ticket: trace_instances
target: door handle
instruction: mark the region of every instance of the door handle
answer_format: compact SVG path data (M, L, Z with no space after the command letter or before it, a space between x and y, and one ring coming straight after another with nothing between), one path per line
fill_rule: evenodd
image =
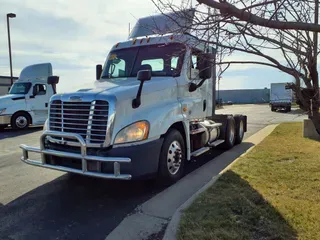
M45 103L45 107L48 107L48 103Z

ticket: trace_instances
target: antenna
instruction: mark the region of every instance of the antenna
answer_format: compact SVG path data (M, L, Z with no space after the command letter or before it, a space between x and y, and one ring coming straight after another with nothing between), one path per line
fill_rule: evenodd
M128 29L129 33L128 38L130 37L131 28L130 25L130 21L129 24L129 28Z

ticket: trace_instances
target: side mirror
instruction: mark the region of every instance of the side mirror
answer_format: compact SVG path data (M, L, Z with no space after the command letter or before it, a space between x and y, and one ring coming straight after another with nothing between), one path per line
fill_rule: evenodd
M206 53L202 55L202 58L200 62L199 63L199 75L200 79L204 80L206 79L210 79L212 76L212 67L214 63L214 55L209 53Z
M137 79L141 82L140 83L136 97L132 102L132 106L134 109L139 107L141 104L141 95L144 82L147 81L151 80L151 75L152 77L151 70L151 66L149 71L149 66L146 65L146 66L143 65L145 69L144 70L140 70L137 75Z
M56 94L56 84L60 83L59 82L59 76L49 76L47 79L47 84L51 85L53 89L53 93Z
M101 76L102 72L102 65L100 64L98 65L96 65L96 80L99 80Z
M38 87L34 86L33 87L32 95L35 96L36 96L38 92L37 93L37 88Z
M140 81L147 81L151 80L151 77L152 75L150 70L140 70L137 75L137 79Z
M47 79L47 84L51 85L55 85L59 83L59 76L49 76Z

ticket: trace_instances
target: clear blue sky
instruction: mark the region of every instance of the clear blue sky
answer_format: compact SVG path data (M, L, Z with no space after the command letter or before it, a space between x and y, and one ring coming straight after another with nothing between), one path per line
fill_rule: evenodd
M14 75L18 76L22 68L28 65L43 62L52 62L54 74L60 76L59 91L69 91L92 86L95 78L95 65L103 62L112 45L119 41L126 40L128 35L128 23L135 24L136 19L157 12L151 0L122 0L118 1L98 0L93 1L85 0L54 0L50 1L32 0L21 1L17 0L0 0L0 31L1 35L0 44L0 75L9 75L9 65L6 20L6 13L13 12L17 14L17 18L10 20L11 26L12 49L13 57ZM262 66L241 66L230 67L221 80L220 89L264 88L269 87L271 82L283 82L292 81L289 76L274 69ZM237 59L246 57L237 54Z

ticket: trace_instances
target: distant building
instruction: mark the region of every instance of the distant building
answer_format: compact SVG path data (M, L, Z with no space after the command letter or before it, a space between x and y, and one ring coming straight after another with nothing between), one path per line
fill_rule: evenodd
M9 76L0 76L0 96L7 94L11 85L11 77ZM17 77L13 77L13 81L15 81L19 78Z
M270 99L270 89L266 88L263 89L248 89L228 90L221 90L220 89L219 94L217 92L217 97L218 99L218 95L222 102L226 102L231 101L235 104L248 104L265 103L269 103Z

